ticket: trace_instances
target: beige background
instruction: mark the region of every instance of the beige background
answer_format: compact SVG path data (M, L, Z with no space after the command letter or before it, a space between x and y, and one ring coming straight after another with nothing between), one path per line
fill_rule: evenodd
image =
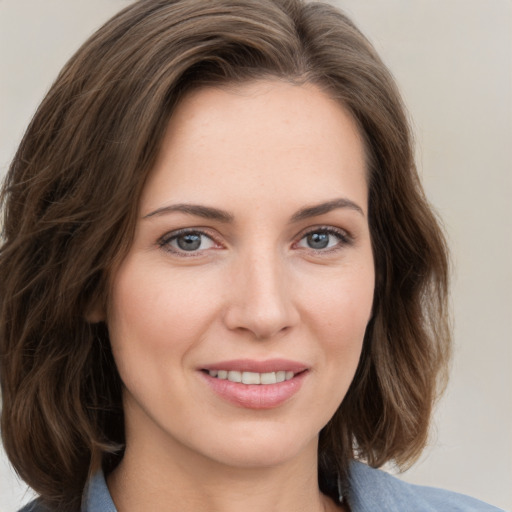
M416 127L419 165L429 197L445 221L452 249L455 269L453 299L456 350L451 385L437 412L431 443L419 463L402 477L412 482L443 487L469 494L512 511L512 78L512 0L337 0L336 4L345 9L374 43L399 82ZM29 119L63 63L93 30L129 1L121 0L0 0L0 172L4 172ZM0 451L0 512L14 512L29 496Z

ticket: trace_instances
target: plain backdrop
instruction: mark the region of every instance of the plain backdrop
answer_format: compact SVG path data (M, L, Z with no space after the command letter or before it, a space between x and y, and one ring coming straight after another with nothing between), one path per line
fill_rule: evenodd
M430 443L421 460L401 477L411 482L447 488L474 496L512 511L512 85L512 0L339 0L334 2L349 14L374 44L396 77L408 106L416 132L418 163L428 196L444 221L452 251L454 270L452 298L456 343L451 383L436 413ZM4 173L31 116L64 63L85 39L108 18L130 2L123 0L0 0L0 173ZM0 512L12 512L31 497L0 451Z

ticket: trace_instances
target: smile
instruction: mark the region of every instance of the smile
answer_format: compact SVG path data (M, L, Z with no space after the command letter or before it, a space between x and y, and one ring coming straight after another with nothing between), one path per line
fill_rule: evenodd
M258 361L247 359L239 359L213 363L199 368L204 382L218 397L238 407L249 409L269 409L278 407L284 404L298 393L310 372L309 365L299 362L286 359L274 359L263 361Z
M227 380L231 382L253 385L267 385L279 383L292 379L296 374L292 371L280 371L261 373L247 371L209 370L208 374L212 377L222 380Z

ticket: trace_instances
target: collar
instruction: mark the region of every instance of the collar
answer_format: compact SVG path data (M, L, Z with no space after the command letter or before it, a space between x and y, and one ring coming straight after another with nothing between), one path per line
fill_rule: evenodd
M441 510L459 511L500 512L499 509L469 497L440 489L409 484L383 471L371 468L365 464L353 460L349 467L349 475L346 490L346 498L352 512L395 512L399 511L434 512ZM100 470L89 481L84 491L81 512L117 512L105 480L104 474Z
M105 477L102 471L100 470L89 480L84 490L81 509L81 512L118 512L114 504L106 483Z

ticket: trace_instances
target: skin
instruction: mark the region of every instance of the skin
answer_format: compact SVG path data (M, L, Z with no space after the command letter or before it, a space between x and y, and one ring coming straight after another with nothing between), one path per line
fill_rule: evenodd
M139 218L132 247L114 277L108 311L99 313L108 324L114 356L123 382L127 446L121 465L107 478L109 487L119 512L151 510L223 511L314 511L338 509L334 503L319 492L317 481L317 446L319 430L330 420L346 393L359 361L365 329L371 314L375 275L368 223L368 196L363 145L352 117L338 104L315 85L297 85L275 80L221 88L205 88L186 95L172 117L157 162L142 193ZM201 370L212 363L240 358L260 361L281 358L302 362L307 368L300 390L278 407L254 409L234 404L213 392ZM230 219L206 218L196 212L174 210L175 205L193 204L223 210ZM200 245L191 251L183 251L183 229L195 232ZM327 248L311 248L311 232L327 241ZM330 202L330 211L304 213L305 208Z

